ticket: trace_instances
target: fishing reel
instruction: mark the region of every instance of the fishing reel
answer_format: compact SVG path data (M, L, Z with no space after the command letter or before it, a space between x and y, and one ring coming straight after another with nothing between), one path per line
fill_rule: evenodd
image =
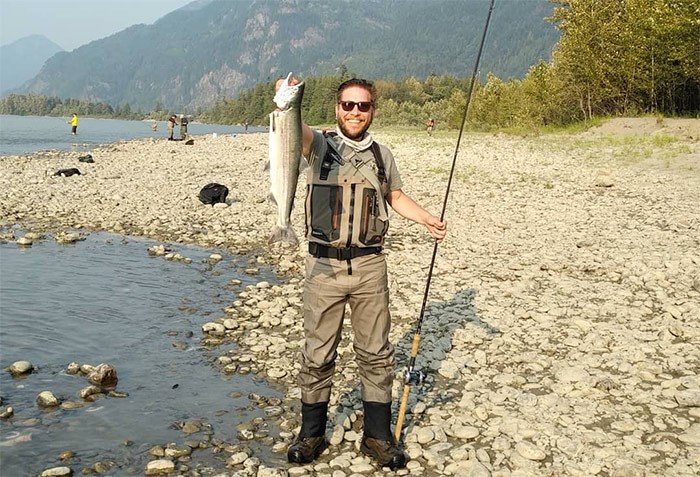
M418 385L422 384L426 376L426 374L419 370L415 370L412 368L407 368L404 372L404 384L411 385Z

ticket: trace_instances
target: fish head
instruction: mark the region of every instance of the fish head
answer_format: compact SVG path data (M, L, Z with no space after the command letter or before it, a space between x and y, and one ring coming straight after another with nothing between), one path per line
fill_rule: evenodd
M282 84L274 97L274 102L280 110L286 110L294 106L298 106L301 102L303 96L304 86L304 81L292 85L292 73L290 72L286 79Z

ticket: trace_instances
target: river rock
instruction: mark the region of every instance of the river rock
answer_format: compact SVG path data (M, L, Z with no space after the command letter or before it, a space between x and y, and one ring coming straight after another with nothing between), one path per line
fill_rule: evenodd
M12 364L8 369L8 370L12 376L17 376L24 375L30 373L34 370L34 366L31 362L24 360L20 360L22 361L17 361Z
M526 459L536 461L544 460L546 456L545 452L535 445L527 441L523 441L516 444L515 448L516 452Z
M39 393L36 399L37 404L41 407L45 408L58 406L60 403L58 399L54 395L51 391L44 391Z
M91 396L99 394L103 391L99 387L92 385L80 389L79 393L79 397L83 399L87 399Z
M202 331L205 333L211 333L215 334L220 333L224 333L226 330L225 326L222 324L214 322L209 322L202 325Z
M171 473L175 470L175 466L174 462L168 459L157 459L159 460L154 460L148 463L145 468L145 475L149 476L152 475L158 475Z
M674 397L680 406L689 407L700 407L700 389L686 389L675 393Z
M68 467L63 466L61 467L56 467L44 470L40 475L40 477L69 477L73 475L72 470Z
M80 371L80 366L79 364L75 362L70 362L66 368L66 373L70 375L75 375L79 373Z
M96 386L98 386L104 389L112 389L116 387L118 382L117 370L112 366L108 364L102 363L97 366L88 374L87 378L90 383Z
M700 445L700 423L695 423L678 436L679 440L685 443L693 445Z

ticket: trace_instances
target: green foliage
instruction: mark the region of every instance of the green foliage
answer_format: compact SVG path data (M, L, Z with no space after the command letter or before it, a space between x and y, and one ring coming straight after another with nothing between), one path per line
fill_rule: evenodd
M80 116L100 118L143 119L143 114L139 112L132 112L131 107L127 104L120 106L115 110L109 104L102 102L96 103L75 99L60 99L56 97L49 97L34 95L24 95L12 94L0 100L0 114L15 115L57 116L61 117L70 116L75 112Z
M699 110L700 103L700 4L695 0L549 0L557 5L551 18L562 32L562 37L553 56L552 69L563 93L560 99L568 107L575 102L578 108L576 118L589 119L595 115L618 114L626 115L657 111L674 114Z

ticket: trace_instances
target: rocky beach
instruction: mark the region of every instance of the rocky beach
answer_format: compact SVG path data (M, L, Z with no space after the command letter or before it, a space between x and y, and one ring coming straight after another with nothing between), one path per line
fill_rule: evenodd
M66 463L45 475L92 474L313 476L446 475L480 477L595 476L615 477L692 476L700 475L700 119L622 118L577 134L523 135L468 133L462 139L446 211L448 238L438 248L422 330L417 365L427 378L411 388L404 428L404 445L411 459L405 470L381 469L359 452L362 409L349 325L340 346L327 436L331 447L312 465L296 467L286 464L283 456L299 425L298 353L302 339L301 295L306 242L296 247L265 243L277 212L268 199L266 133L195 136L193 146L155 138L102 146L90 151L94 163L79 162L77 152L44 151L30 156L0 157L0 231L5 240L27 248L42 233L60 239L96 231L151 238L163 244L157 255L190 244L251 256L251 263L274 267L281 281L241 288L238 299L222 308L219 318L202 318L201 344L211 349L230 341L238 344L236 353L222 353L212 362L225 374L257 374L285 391L285 399L250 396L266 416L240 426L236 441L223 442L200 419L182 423L182 443L160 443L151 450L152 461L137 469L96 469L92 462ZM396 347L397 370L394 391L396 409L424 294L433 245L425 229L393 214L386 249L391 285L392 341ZM372 135L393 150L405 185L404 191L436 215L441 211L458 133L378 129ZM229 187L228 203L209 206L198 201L199 189L213 181ZM302 236L304 183L300 181L292 218L298 236ZM56 176L56 170L78 167L80 175ZM255 453L261 442L275 457ZM28 237L13 234L14 228L34 233ZM204 464L198 457L206 452L215 456ZM2 402L3 410L18 403Z

